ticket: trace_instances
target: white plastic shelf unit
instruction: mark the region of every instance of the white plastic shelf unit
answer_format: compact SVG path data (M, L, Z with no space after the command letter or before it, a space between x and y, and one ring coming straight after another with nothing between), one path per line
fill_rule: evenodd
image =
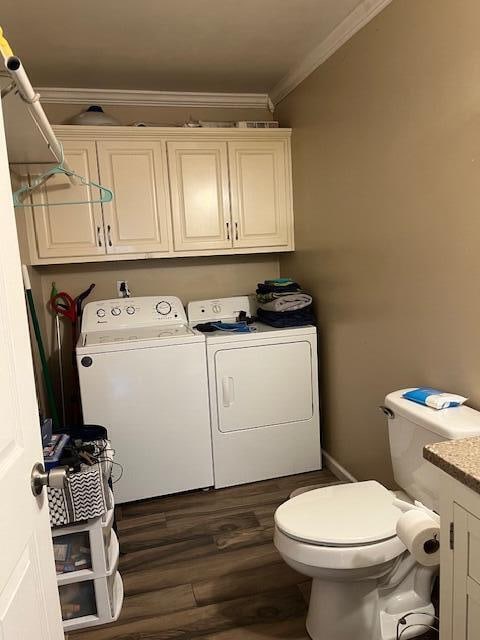
M111 576L66 584L59 587L60 600L62 612L64 631L70 631L114 622L119 617L123 601L123 584L119 572L115 571Z
M118 570L119 552L118 538L112 528L114 516L113 506L104 516L91 519L81 523L53 529L52 533L57 570L57 579L60 597L64 630L66 631L104 624L115 621L119 616L123 601L123 584Z

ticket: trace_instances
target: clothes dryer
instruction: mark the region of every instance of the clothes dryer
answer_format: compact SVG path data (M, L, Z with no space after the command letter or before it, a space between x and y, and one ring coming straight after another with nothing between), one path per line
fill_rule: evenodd
M255 321L249 333L232 333L222 330L205 334L208 369L215 484L217 488L321 469L316 327L312 326L288 328L274 328ZM254 303L248 295L230 298L189 302L187 310L190 326L213 321L234 322L241 311L251 316Z

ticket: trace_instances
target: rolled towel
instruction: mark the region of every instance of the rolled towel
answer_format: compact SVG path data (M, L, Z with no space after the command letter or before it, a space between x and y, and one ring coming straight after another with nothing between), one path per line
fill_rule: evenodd
M267 302L260 302L259 307L267 311L282 312L294 311L302 309L308 306L312 303L312 296L304 293L296 293L276 297L272 300Z

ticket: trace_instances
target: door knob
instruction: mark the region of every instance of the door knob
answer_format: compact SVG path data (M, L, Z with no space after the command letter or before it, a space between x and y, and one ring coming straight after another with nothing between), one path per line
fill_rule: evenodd
M31 488L34 496L39 496L42 492L44 485L52 488L63 489L65 481L68 476L68 467L56 467L46 472L43 464L39 462L34 465L31 474Z

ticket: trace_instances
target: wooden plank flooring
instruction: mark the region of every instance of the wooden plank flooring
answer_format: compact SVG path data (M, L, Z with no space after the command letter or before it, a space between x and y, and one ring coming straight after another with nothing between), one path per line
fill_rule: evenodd
M196 492L123 505L117 508L118 526L121 552L120 567L125 589L125 600L120 619L115 623L69 634L69 640L188 640L192 638L204 640L308 640L304 625L308 590L305 578L288 567L279 556L272 543L274 510L289 497L291 490L307 485L338 483L337 479L327 470L208 492Z

